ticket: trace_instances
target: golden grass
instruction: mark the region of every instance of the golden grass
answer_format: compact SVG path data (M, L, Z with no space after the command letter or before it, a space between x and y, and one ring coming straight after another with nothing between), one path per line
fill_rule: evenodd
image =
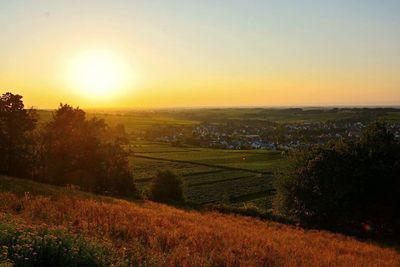
M101 239L112 243L120 255L126 257L135 265L162 266L400 266L400 254L394 250L358 241L351 238L322 231L309 231L272 222L266 222L255 219L211 213L204 213L180 210L169 206L148 202L137 204L119 200L113 202L82 198L73 196L19 196L9 193L0 193L0 212L9 214L28 225L39 225L47 227L61 227L72 233L82 234L89 238Z

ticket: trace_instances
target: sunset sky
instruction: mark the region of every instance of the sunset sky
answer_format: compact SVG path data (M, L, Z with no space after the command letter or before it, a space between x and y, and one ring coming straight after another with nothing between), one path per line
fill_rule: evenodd
M11 91L23 95L27 105L44 108L56 108L59 102L88 107L138 108L208 106L272 106L349 105L400 105L400 1L345 0L325 1L266 1L164 0L129 1L71 0L60 1L28 0L0 0L0 92Z

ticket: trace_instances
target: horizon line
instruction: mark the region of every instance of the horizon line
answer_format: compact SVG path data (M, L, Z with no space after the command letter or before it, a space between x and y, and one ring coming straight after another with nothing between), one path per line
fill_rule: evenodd
M319 109L350 108L356 108L360 109L365 108L387 108L400 109L400 104L390 105L392 104L373 104L369 105L359 104L352 105L282 105L276 106L258 105L218 106L214 105L206 106L188 106L154 107L82 107L79 105L75 106L86 110L109 110L118 111L141 110L185 110L208 109L288 109L292 108L313 109ZM39 110L55 110L58 108L53 108L34 106L32 106L29 108Z

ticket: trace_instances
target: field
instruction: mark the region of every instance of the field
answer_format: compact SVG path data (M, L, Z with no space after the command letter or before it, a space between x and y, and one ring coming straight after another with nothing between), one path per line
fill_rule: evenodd
M145 151L134 153L137 155L150 157L156 159L164 159L174 161L181 161L190 162L196 164L206 164L212 166L241 169L249 171L261 172L272 172L275 168L283 166L282 156L281 152L262 150L233 150L211 149L198 148L200 149L195 149L183 151L177 151L171 148L172 152L168 151L157 152L153 151L149 153Z
M158 125L189 125L195 123L196 121L189 120L176 118L167 114L162 114L150 112L126 112L106 111L102 112L96 111L87 111L87 117L91 118L95 117L100 119L104 119L109 125L114 126L118 124L124 125L127 132L128 133L141 130L146 129L151 126ZM52 116L52 111L44 110L39 110L38 114L40 122L44 123L50 120Z
M170 169L179 175L183 179L185 186L184 191L187 202L196 204L221 203L237 206L251 204L263 209L269 209L273 192L272 182L274 172L285 167L285 156L279 151L257 150L230 150L177 146L158 142L138 141L134 136L135 132L143 132L158 126L187 126L206 121L219 123L229 120L256 120L289 123L308 122L323 122L331 120L342 120L358 118L364 116L392 121L398 121L400 112L394 110L382 111L373 111L374 116L362 109L341 109L337 110L308 108L303 110L295 109L227 108L225 109L201 109L121 111L102 111L96 110L88 111L87 116L102 118L110 125L123 124L127 132L131 136L129 145L126 147L130 154L130 160L136 184L141 191L146 192L151 182L158 170ZM39 111L40 122L43 123L51 119L51 111Z
M187 202L196 204L223 203L238 206L247 203L252 203L263 209L270 209L270 198L273 190L272 183L274 171L284 166L285 162L281 152L262 150L231 150L179 147L175 147L168 144L136 141L130 143L131 161L136 183L139 188L145 191L158 169L169 169L181 176L185 184L184 191Z
M185 184L184 191L186 199L189 203L197 204L216 203L224 203L237 206L247 203L254 203L263 210L271 207L265 203L270 203L272 189L271 185L273 177L272 173L277 169L284 167L285 162L281 152L261 150L228 150L191 147L178 147L163 143L139 141L131 140L127 148L130 152L130 160L136 184L140 191L146 192L152 179L156 174L158 170L170 169L180 176ZM95 116L106 120L109 125L124 124L127 132L142 130L155 125L188 125L197 121L177 117L175 113L159 112L155 114L150 112L130 113L97 113L88 113L89 117ZM43 124L51 118L51 111L39 111L40 120Z
M304 108L303 110L295 109L263 108L208 108L206 109L169 109L125 111L101 110L87 110L88 118L97 117L105 120L111 125L124 124L128 132L139 130L146 129L150 126L159 125L191 125L205 121L212 122L223 122L229 120L256 120L283 123L305 123L324 122L332 120L351 120L358 119L381 120L393 122L400 122L400 109L370 109L370 110L350 108L335 109L323 108ZM52 111L47 110L38 110L40 120L44 122L50 120L52 115Z
M359 118L366 115L371 119L378 119L396 121L400 121L400 113L399 109L377 110L371 110L367 111L362 109L346 108L337 109L316 107L308 107L301 110L298 108L236 108L215 108L182 110L180 111L165 113L176 118L188 120L218 122L229 120L261 120L277 122L281 123L324 122L331 120L345 120Z
M67 254L77 251L70 260L83 262L79 257L85 257L85 262L95 262L100 266L111 263L124 266L197 266L398 266L400 262L400 254L395 250L360 241L347 237L322 231L309 231L294 227L255 219L207 212L187 211L168 206L145 201L136 203L109 198L105 198L75 191L12 178L0 177L0 240L8 241L7 237L22 245L18 250L11 244L3 248L2 257L23 261L25 257L34 260L39 260L47 254L40 254L41 249L36 243L44 239L36 239L40 235L32 233L43 233L43 228L49 229L42 235L47 241L43 243L51 254L60 257L60 253ZM100 256L105 252L109 255L107 263ZM54 250L54 246L59 249L65 247L62 251Z

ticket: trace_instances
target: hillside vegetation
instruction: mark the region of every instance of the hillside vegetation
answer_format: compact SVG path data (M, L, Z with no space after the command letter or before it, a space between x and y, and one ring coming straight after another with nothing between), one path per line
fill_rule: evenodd
M24 259L28 259L37 266L46 261L40 257L46 255L56 255L53 260L68 256L70 266L78 266L84 264L103 266L113 264L121 266L200 266L372 266L400 266L400 255L396 250L358 241L349 237L322 231L310 231L277 223L261 221L256 219L215 213L183 210L168 206L147 201L134 203L122 200L91 195L70 189L46 185L19 179L0 176L0 243L3 262L10 260L24 266ZM110 255L104 260L105 250ZM44 254L43 247L47 249Z

